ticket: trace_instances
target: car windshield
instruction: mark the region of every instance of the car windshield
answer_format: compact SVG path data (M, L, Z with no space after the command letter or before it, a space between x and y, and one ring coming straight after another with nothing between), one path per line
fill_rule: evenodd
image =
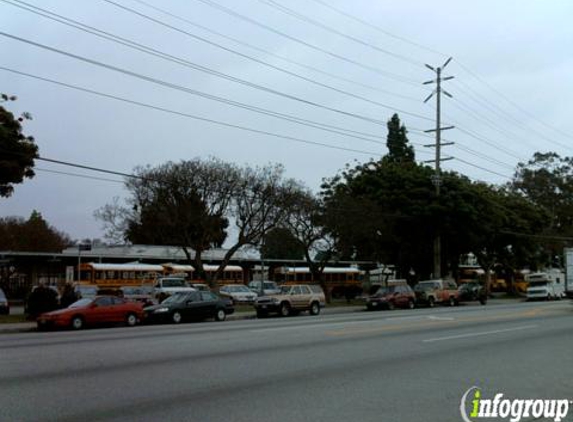
M234 292L250 292L250 290L245 286L230 286L229 289L229 291Z
M172 295L165 299L162 303L163 304L180 303L186 300L188 295L184 293L177 293Z
M290 293L291 288L293 287L291 286L282 286L281 289L280 288L282 294L286 294Z
M162 282L163 287L168 287L166 288L175 287L187 287L187 283L182 279L163 279Z
M548 282L546 281L534 281L529 283L529 287L546 287L548 284Z
M73 303L68 307L70 308L77 308L86 306L92 303L93 301L93 299L81 299Z

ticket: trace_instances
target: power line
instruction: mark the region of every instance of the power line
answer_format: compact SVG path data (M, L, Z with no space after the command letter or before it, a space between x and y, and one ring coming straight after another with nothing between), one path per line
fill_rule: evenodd
M489 89L515 108L530 118L536 121L540 124L547 128L552 130L570 139L573 139L572 135L562 131L559 129L547 124L541 120L539 118L522 107L498 90L462 63L458 60L455 61L460 65L460 67L472 76L477 80L489 88Z
M390 77L399 81L415 86L420 86L417 82L389 72L381 70L375 67L369 66L352 59L343 56L315 45L307 42L299 38L294 37L258 21L219 4L210 0L196 0L206 5L221 11L226 14L250 23L254 25L281 36L292 41L307 47L343 61L382 75L386 77Z
M401 36L396 35L390 32L368 22L356 16L343 11L322 0L311 0L333 11L365 26L375 30L387 36L401 41L425 50L430 52L436 54L443 56L443 58L447 58L449 56L446 54L438 51L429 47L413 41Z
M171 25L135 10L119 4L111 0L101 0L117 7L160 25L198 40L244 58L288 75L336 92L357 99L388 109L425 120L431 120L428 118L418 114L399 109L393 106L352 93L315 80L269 63L224 46Z
M417 98L401 94L363 83L356 80L340 76L324 70L301 62L254 45L229 36L193 21L150 4L142 0L132 0L149 8L186 23L209 33L223 38L237 44L254 50L283 61L320 74L325 75L331 78L368 89L414 102L419 102Z
M72 58L111 70L126 74L126 75L171 88L181 90L198 96L197 92L188 88L182 87L157 79L138 74L133 72L100 62L84 57L29 40L2 32L0 32L0 35L40 48ZM290 98L303 103L355 118L380 125L385 126L386 123L377 119L367 117L348 112L342 110L327 106L287 94L279 94L281 95L290 97Z
M338 30L299 13L292 9L278 3L272 0L258 0L258 1L297 19L323 29L329 32L350 40L356 43L369 48L373 50L417 66L423 66L423 63L412 59L403 55L381 48L376 45L353 36Z
M214 124L222 126L287 140L295 142L313 145L333 149L373 156L379 156L379 152L375 153L361 150L336 146L319 142L289 136L229 123L192 114L177 111L113 95L77 86L27 73L12 69L0 66L0 69L13 73L76 90L111 99L163 112Z
M8 0L0 0L4 2L66 25L105 39L154 56L218 77L256 89L296 101L309 105L363 120L380 125L385 125L385 122L376 119L363 116L330 107L267 87L242 79L234 77L192 62L186 60L179 57L167 54L125 38L120 37L115 35L53 13L27 4L18 0L14 0L20 3L24 3L28 7L38 9L33 10L14 4ZM403 114L427 120L429 118L395 108L386 104L381 103L340 90L340 91L363 100L393 111L398 111ZM46 16L47 12L54 16ZM24 39L18 38L18 40L25 42ZM35 43L36 47L41 44ZM6 34L5 36L15 37ZM337 88L331 87L332 89L337 90Z
M69 176L99 181L104 181L124 184L125 182L122 180L118 180L98 177L81 174L60 171L41 168L35 167L34 170L37 171L54 174Z

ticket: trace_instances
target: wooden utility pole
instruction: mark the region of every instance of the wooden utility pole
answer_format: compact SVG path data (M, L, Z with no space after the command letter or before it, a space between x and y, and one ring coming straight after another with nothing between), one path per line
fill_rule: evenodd
M436 199L439 201L441 181L441 172L440 163L451 158L441 158L441 147L447 145L452 145L454 142L441 143L441 131L446 130L453 129L455 126L441 127L441 95L442 93L451 98L453 96L446 91L441 86L442 81L452 80L454 76L442 77L442 72L452 59L450 58L440 67L435 68L427 64L425 66L436 73L436 79L424 82L424 84L436 84L436 88L424 101L424 103L428 101L435 95L436 97L436 125L435 129L426 130L425 133L435 132L435 144L425 145L427 147L435 147L435 159L427 162L435 162L435 172L432 178L432 181L436 189ZM439 228L434 239L433 274L434 279L442 277L441 262L441 240Z

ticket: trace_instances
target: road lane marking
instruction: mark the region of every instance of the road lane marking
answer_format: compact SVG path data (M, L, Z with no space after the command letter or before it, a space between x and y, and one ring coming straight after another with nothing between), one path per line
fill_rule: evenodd
M427 343L433 342L449 340L457 339L474 337L487 335L504 333L536 328L539 326L537 325L527 325L529 326L524 326L505 329L496 330L481 332L473 333L469 333L444 337L435 338L427 339L421 341Z
M432 320L441 321L452 321L455 319L452 317L448 317L432 316L428 316L428 319Z

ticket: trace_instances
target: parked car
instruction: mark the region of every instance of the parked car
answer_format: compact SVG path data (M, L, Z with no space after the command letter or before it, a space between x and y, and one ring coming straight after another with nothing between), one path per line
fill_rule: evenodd
M144 308L145 318L146 322L167 322L178 323L194 319L196 320L213 318L217 321L222 321L226 319L226 316L234 312L234 307L230 300L226 298L222 298L211 292L199 291L193 291L189 292L181 292L175 293L167 298L160 304Z
M416 296L413 290L406 284L397 284L379 288L375 293L366 299L366 306L368 310L385 309L393 309L397 307L413 309L415 305Z
M281 290L277 283L273 281L264 281L262 287L262 295L268 295L277 294L281 293ZM261 295L261 281L251 281L248 285L249 289L258 295Z
M129 326L135 326L143 317L143 307L141 303L131 302L123 298L115 296L97 296L94 298L87 298L81 299L71 305L67 308L41 314L37 319L37 325L40 330L59 327L64 328L68 327L76 330L81 329L87 326L117 323L123 323Z
M281 288L280 293L272 295L258 297L254 302L254 306L258 317L266 317L270 313L277 313L282 316L286 316L308 310L311 315L319 315L321 308L325 306L325 296L320 286L314 285L286 285Z
M201 283L194 283L190 285L190 286L196 290L201 291L211 291L211 290L207 284Z
M487 297L486 292L484 287L481 283L477 282L468 282L461 284L458 288L458 300L461 302L475 301L479 301L481 304L485 304L487 301Z
M1 288L0 290L0 314L9 315L10 311L10 308L8 300L3 290Z
M150 286L123 286L118 289L121 293L121 296L127 300L141 303L145 306L150 306L156 303L153 297L153 288Z
M416 304L424 304L430 307L432 307L438 304L448 304L452 306L459 304L459 296L456 283L452 280L434 279L436 280L428 280L419 282L414 288L416 296Z
M160 302L161 302L172 294L180 292L189 292L197 290L190 286L184 278L180 277L162 277L157 279L154 284L154 298Z
M224 285L219 289L219 293L221 296L230 298L234 303L253 303L257 297L257 294L244 285L235 284L233 285Z

